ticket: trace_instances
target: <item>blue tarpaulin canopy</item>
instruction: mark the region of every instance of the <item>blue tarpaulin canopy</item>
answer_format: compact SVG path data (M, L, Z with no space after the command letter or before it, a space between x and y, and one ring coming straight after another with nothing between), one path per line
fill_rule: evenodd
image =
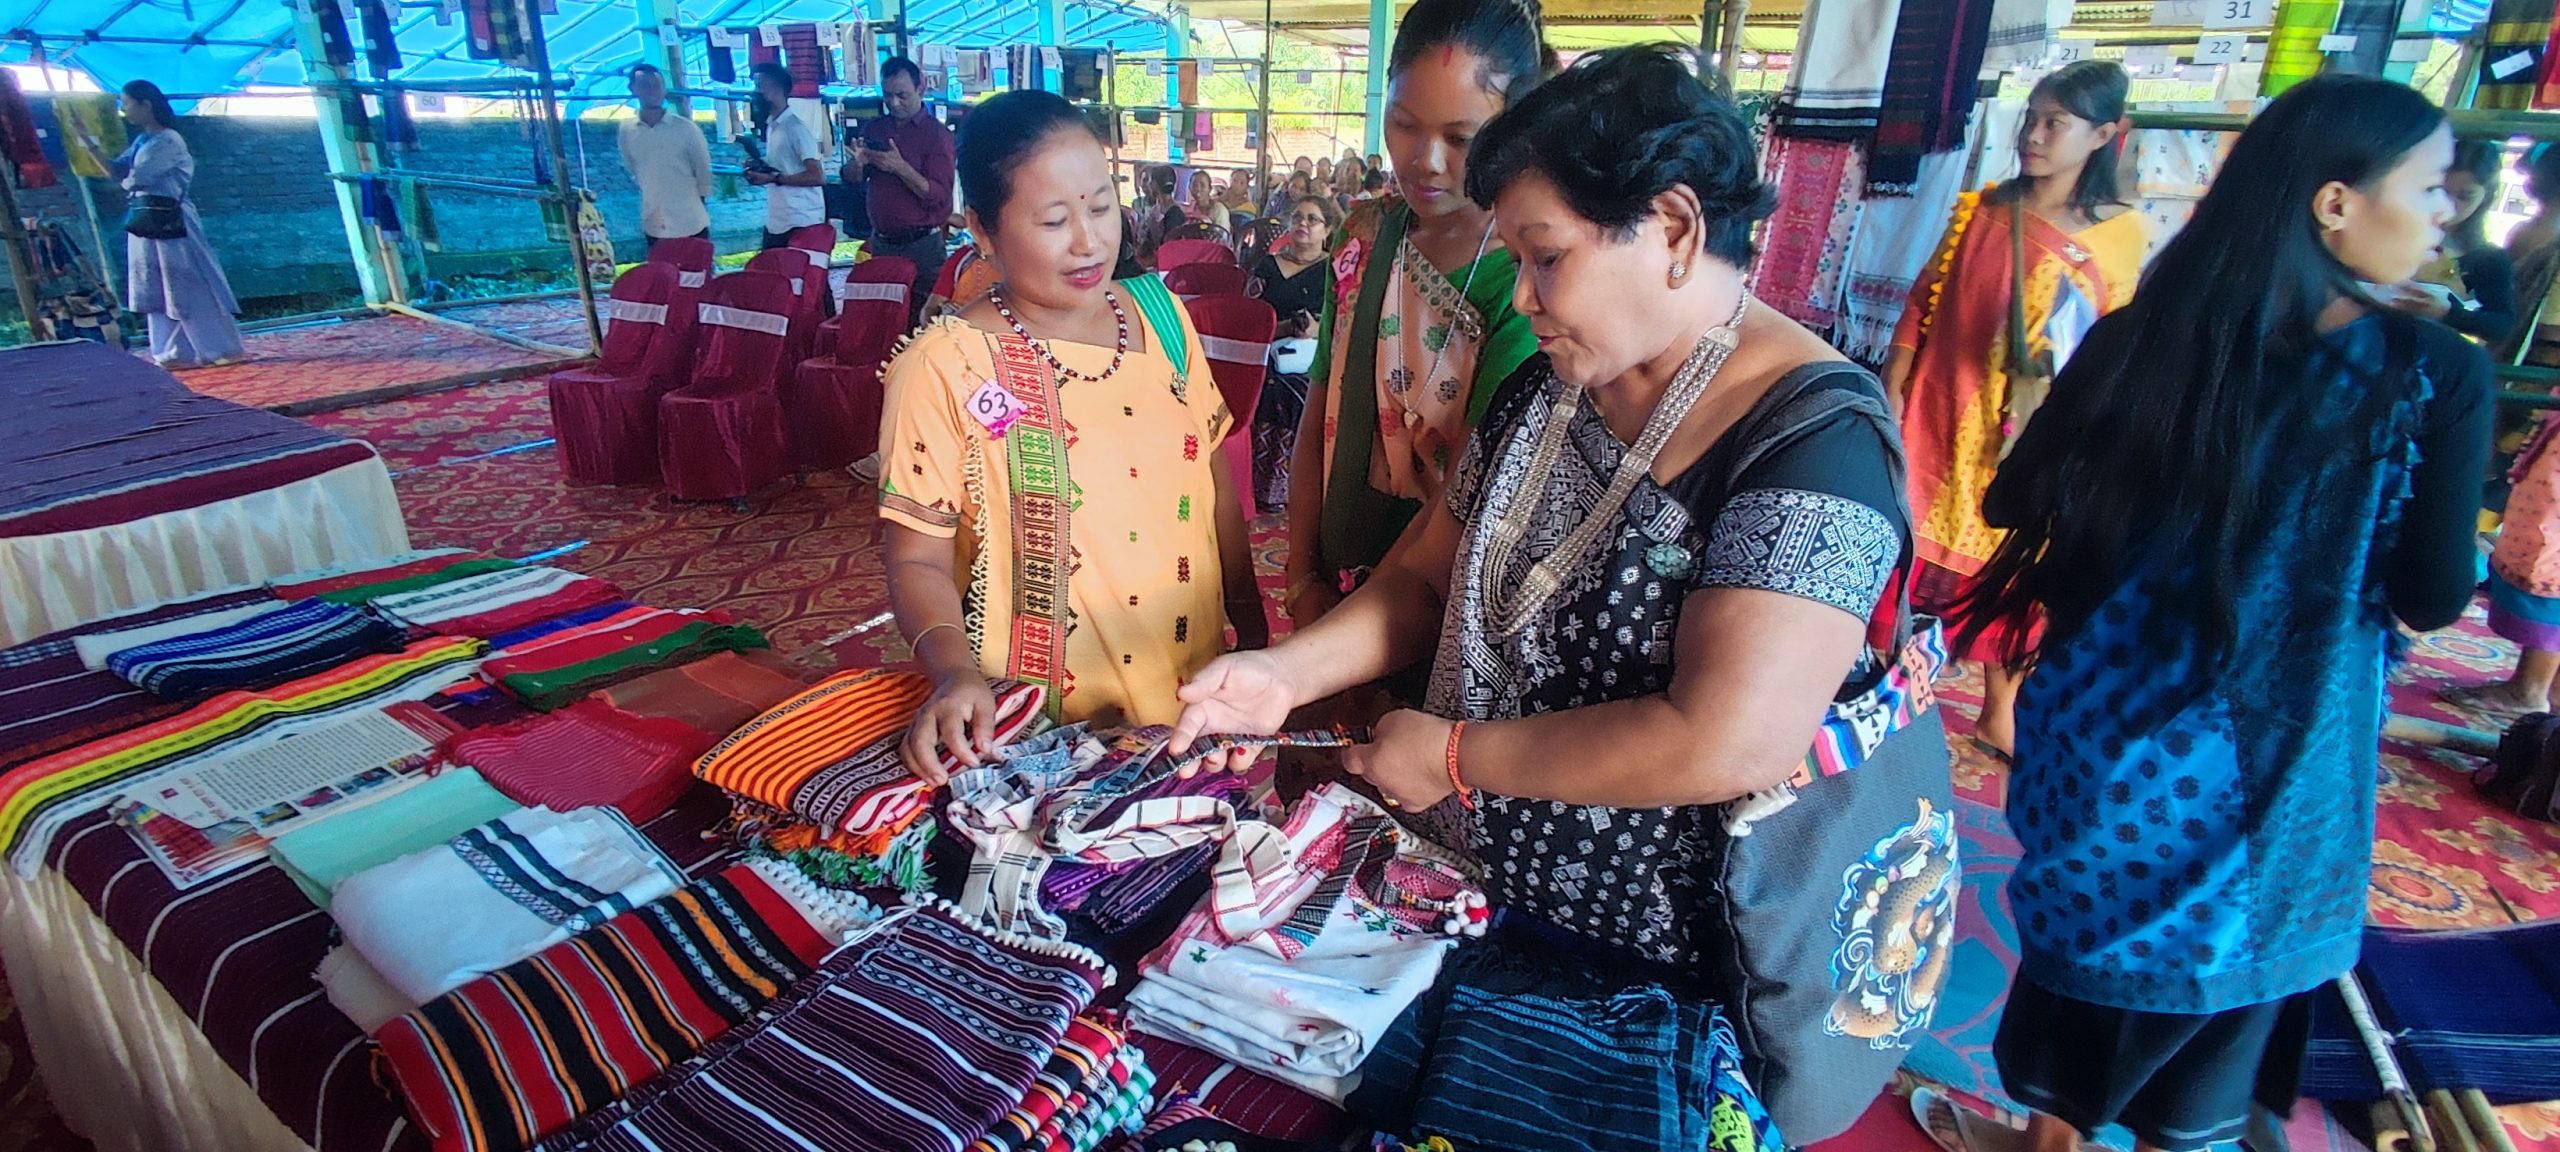
M32 62L40 51L47 61L77 67L108 90L136 78L151 79L171 93L215 94L257 86L297 86L305 82L302 62L293 42L293 15L289 0L0 0L0 27L9 30L0 47L0 62ZM580 92L619 93L619 71L641 57L633 0L557 0L557 12L543 17L555 68ZM911 42L985 48L1033 41L1036 17L1028 0L908 0L905 16ZM405 62L394 81L469 81L513 73L493 62L472 60L466 51L464 21L458 14L445 19L434 0L408 0L401 4L394 27ZM1162 51L1166 43L1163 13L1131 0L1092 0L1065 4L1066 43L1129 52ZM736 26L851 19L862 7L851 0L676 0L679 25ZM706 44L701 33L686 32L687 74L702 77Z

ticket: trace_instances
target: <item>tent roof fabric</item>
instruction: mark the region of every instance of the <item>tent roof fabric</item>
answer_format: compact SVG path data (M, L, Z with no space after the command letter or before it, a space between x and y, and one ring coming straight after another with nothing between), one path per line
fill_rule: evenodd
M10 30L0 46L0 62L32 62L39 50L48 61L78 67L109 90L135 78L149 78L171 93L216 94L258 85L300 86L306 78L293 38L293 7L278 0L0 0L0 26ZM640 58L634 0L557 0L557 12L543 17L555 70L566 74L578 94L604 89L619 95L619 73ZM473 81L522 74L468 58L460 16L442 17L434 0L403 0L394 26L406 64L392 78L401 81ZM907 0L906 13L912 42L980 47L1029 42L1036 24L1032 0ZM1066 6L1066 39L1073 44L1134 52L1163 51L1165 36L1162 12L1125 0L1071 0ZM675 0L680 25L739 26L846 19L855 6L844 0ZM699 34L685 36L688 75L702 76L704 45Z

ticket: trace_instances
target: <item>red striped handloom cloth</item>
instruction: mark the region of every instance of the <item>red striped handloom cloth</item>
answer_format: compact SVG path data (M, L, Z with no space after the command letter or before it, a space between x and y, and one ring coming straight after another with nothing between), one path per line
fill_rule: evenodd
M740 864L458 989L387 1025L376 1035L416 1122L441 1152L507 1152L528 1147L695 1053L809 972L847 928L846 923L812 923L809 907L784 892L809 888L774 864Z
M675 721L635 717L590 698L556 711L496 727L466 731L446 742L443 751L449 760L478 769L488 783L516 803L562 811L597 805L612 805L635 823L645 823L667 810L696 782L689 769L697 734Z
M690 1061L545 1144L546 1149L593 1148L621 1152L682 1148L718 1148L733 1152L919 1152L933 1149L960 1152L1019 1104L1075 1017L1113 977L1107 965L1085 948L972 928L946 903L897 911L835 953L756 1018Z
M1093 1086L1096 1078L1106 1073L1127 1039L1124 1029L1087 1015L1071 1022L1063 1039L1021 1102L985 1135L972 1144L969 1152L1016 1152L1038 1146L1034 1141L1054 1123L1070 1099Z

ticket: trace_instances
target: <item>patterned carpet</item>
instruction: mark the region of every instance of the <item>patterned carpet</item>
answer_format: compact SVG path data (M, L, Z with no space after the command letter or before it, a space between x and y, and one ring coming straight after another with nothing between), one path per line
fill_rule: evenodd
M870 666L905 659L905 647L885 621L886 598L869 490L837 472L759 493L743 515L723 505L678 505L648 488L569 489L560 482L541 381L523 379L312 416L315 424L374 442L390 463L415 541L520 555L578 544L556 563L613 579L649 603L724 607L766 630L779 648L819 664ZM2376 922L2425 927L2473 926L2560 916L2560 829L2530 824L2481 804L2465 778L2472 764L2452 753L2385 743L2371 909ZM1999 1100L1989 1047L2016 952L2002 890L2018 850L1999 811L2005 777L1969 740L1979 685L1962 676L1945 684L1968 884L1957 959L1931 1039L1914 1051L1913 1070L1980 1099ZM2483 723L2438 704L2433 695L2443 684L2492 680L2512 664L2512 647L2489 636L2476 612L2453 632L2422 638L2394 684L2393 706L2404 713L2457 723ZM33 1079L13 1003L0 994L0 1152L64 1152L84 1146L59 1128ZM1926 1152L1931 1146L1892 1097L1820 1152ZM2518 1147L2560 1152L2560 1104L2506 1110ZM2343 1152L2361 1148L2316 1109L2305 1108L2291 1126L2297 1152ZM1254 545L1264 588L1276 604L1283 548L1277 516L1257 523ZM523 308L516 322L539 323Z
M582 314L575 295L537 300L461 306L442 309L438 315L524 338L575 349L588 347L588 339Z
M492 378L548 358L540 354L456 327L399 316L378 316L252 333L245 338L250 361L234 365L185 370L176 374L194 391L243 404L303 413L431 380L473 376ZM584 347L583 336L572 346Z

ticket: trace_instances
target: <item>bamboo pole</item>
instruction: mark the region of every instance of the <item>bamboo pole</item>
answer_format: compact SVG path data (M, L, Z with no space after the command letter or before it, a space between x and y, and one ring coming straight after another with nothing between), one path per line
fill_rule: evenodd
M550 152L554 184L565 215L576 284L590 342L590 355L601 355L603 337L588 254L579 220L581 201L570 177L558 96L549 64L549 48L541 14L528 11L528 41L541 91L539 109Z
M0 164L0 168L11 169L0 176L0 246L5 246L13 282L30 340L45 338L38 330L38 295L26 224L17 200L17 175L13 165Z

